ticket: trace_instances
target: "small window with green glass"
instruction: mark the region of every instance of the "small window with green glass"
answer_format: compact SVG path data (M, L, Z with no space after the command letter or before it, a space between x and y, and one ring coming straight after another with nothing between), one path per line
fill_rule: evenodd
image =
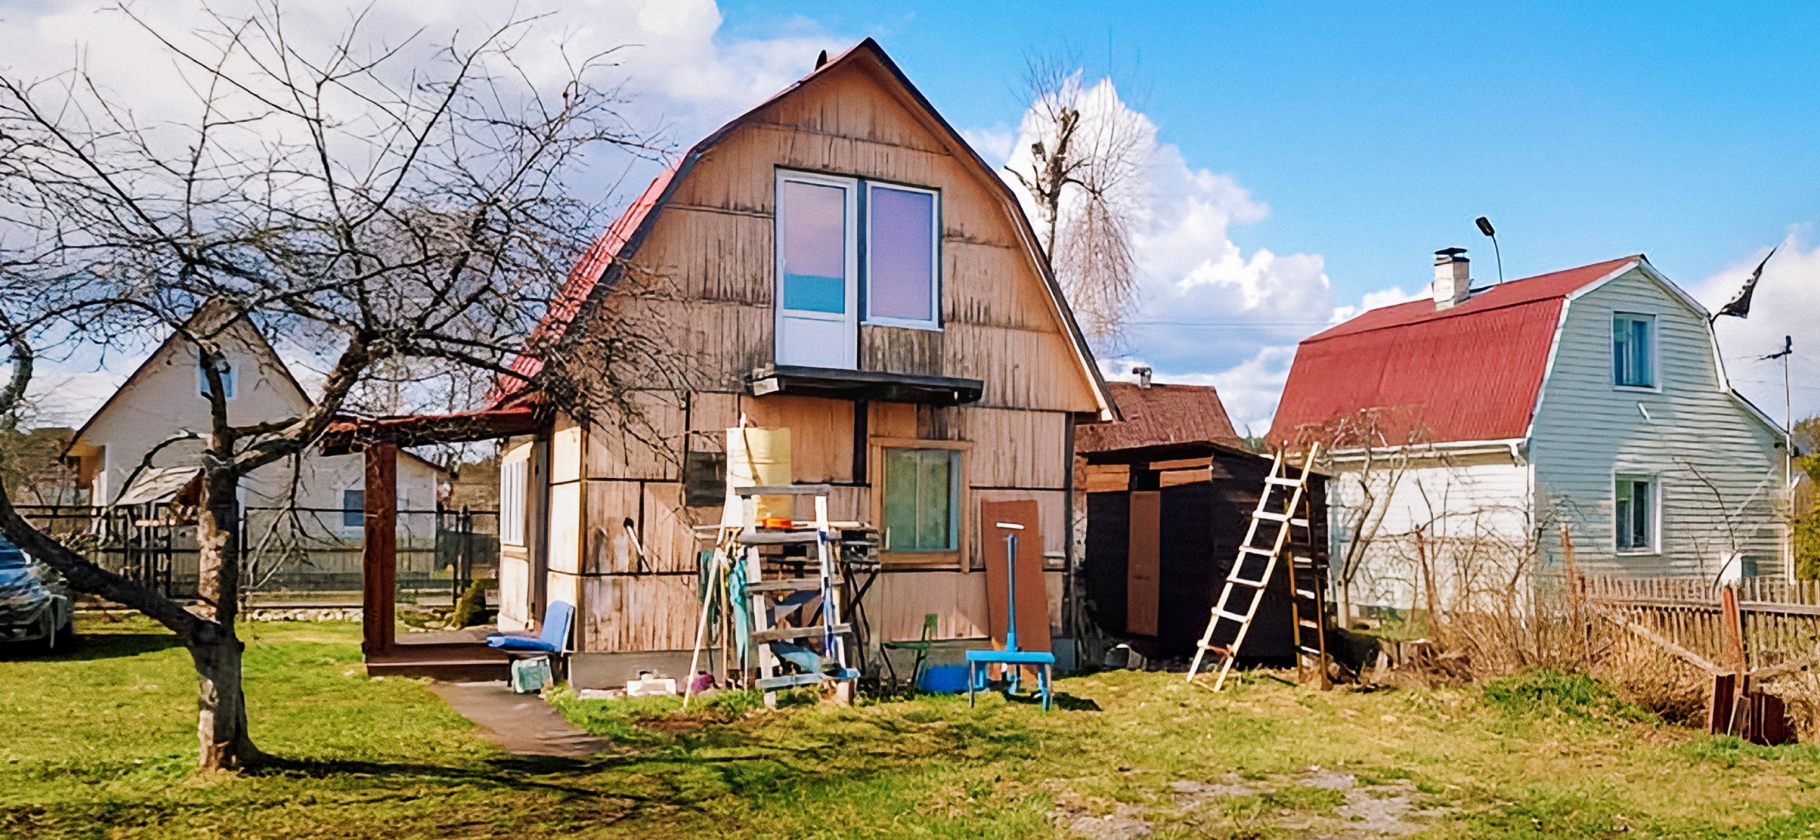
M884 449L883 454L884 498L883 502L884 550L890 552L950 552L959 549L961 451L948 449Z

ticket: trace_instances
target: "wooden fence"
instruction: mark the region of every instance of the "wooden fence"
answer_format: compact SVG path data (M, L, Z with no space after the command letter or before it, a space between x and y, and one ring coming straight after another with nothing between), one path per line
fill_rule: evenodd
M1708 731L1737 734L1761 743L1779 743L1790 737L1781 699L1759 688L1765 682L1797 673L1820 670L1820 582L1747 579L1722 585L1705 579L1630 579L1579 577L1570 608L1588 612L1588 642L1599 636L1606 647L1647 642L1666 650L1710 675L1714 681L1708 708Z
M1741 643L1747 670L1780 673L1820 665L1820 582L1749 578L1730 584L1736 600L1741 639L1733 643L1725 627L1725 587L1704 579L1675 578L1642 580L1584 577L1581 591L1588 605L1644 627L1724 670L1737 655L1736 645Z

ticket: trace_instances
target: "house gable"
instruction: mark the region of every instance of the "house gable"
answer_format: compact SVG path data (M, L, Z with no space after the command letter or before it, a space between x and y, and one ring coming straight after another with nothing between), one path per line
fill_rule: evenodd
M630 318L658 334L691 363L692 388L714 391L743 391L745 375L773 360L774 223L776 176L780 170L822 173L936 189L940 194L942 330L921 330L869 325L861 327L858 369L899 375L961 377L984 382L983 406L1064 411L1109 418L1116 410L1009 189L925 102L869 39L703 141L662 181L661 194L635 204L636 223L598 279L570 283L588 288L569 342L587 334L589 321L602 306L614 306L616 329ZM631 305L609 299L654 290Z
M1606 558L1611 570L1634 574L1709 575L1717 571L1721 553L1736 550L1752 560L1764 574L1779 569L1782 534L1775 515L1780 471L1779 430L1732 393L1720 362L1707 312L1642 259L1626 271L1570 297L1561 321L1559 346L1540 396L1530 440L1529 458L1536 466L1538 516L1572 526L1582 558ZM1651 477L1658 482L1660 532L1656 551L1619 556L1614 543L1613 482L1618 475ZM1613 318L1620 314L1648 316L1654 323L1653 387L1617 387L1613 381Z

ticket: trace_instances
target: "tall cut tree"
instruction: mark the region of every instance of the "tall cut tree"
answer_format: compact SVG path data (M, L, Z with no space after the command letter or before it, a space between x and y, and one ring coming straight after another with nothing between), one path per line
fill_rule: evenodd
M1038 234L1071 306L1088 338L1102 345L1121 337L1127 316L1137 303L1133 238L1144 198L1140 194L1154 142L1154 127L1142 115L1123 106L1108 79L1088 88L1074 62L1055 57L1032 60L1025 69L1024 92L1030 104L1022 125L1020 138L1029 142L1027 158L1020 155L1006 167L1036 209Z
M611 66L609 54L575 61L531 53L532 20L516 18L485 32L382 43L358 17L331 43L294 38L278 3L241 18L214 13L202 29L174 33L123 9L183 73L194 107L181 120L152 123L109 95L110 82L79 71L40 81L0 77L0 325L11 352L11 383L0 395L0 412L18 407L44 348L121 347L174 331L196 352L205 380L210 422L200 430L199 607L189 608L100 567L34 528L0 492L0 532L62 573L75 588L142 611L182 638L200 678L200 765L237 769L261 758L248 730L235 621L242 564L236 491L244 475L307 449L363 390L384 389L402 364L510 376L509 357L540 315L596 225L594 205L565 191L565 182L594 150L636 153L642 147L615 111L619 92L592 82ZM319 393L308 412L276 422L238 423L225 398L220 372L233 324L250 324L286 346L314 348L328 360ZM527 68L555 66L561 78L536 79Z

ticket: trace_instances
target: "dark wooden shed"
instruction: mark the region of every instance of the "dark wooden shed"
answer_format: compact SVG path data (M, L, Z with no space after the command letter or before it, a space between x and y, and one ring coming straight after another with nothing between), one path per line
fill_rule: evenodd
M1223 443L1190 442L1083 453L1087 527L1082 596L1090 618L1105 632L1122 637L1147 657L1164 658L1191 657L1245 535L1273 459ZM1288 571L1280 564L1240 655L1245 659L1288 660L1295 657ZM1302 511L1312 526L1312 540L1292 542L1291 551L1327 566L1326 480L1318 474L1312 477ZM1310 532L1297 528L1291 533L1299 537Z

